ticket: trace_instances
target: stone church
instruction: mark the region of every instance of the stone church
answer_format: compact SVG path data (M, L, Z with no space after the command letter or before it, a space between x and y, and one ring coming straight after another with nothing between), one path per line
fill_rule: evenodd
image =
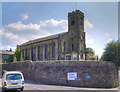
M68 13L68 32L66 32L59 34L53 35L46 37L33 40L31 40L27 42L20 45L21 52L23 60L41 61L45 60L85 60L86 58L86 53L85 55L86 47L85 40L84 23L84 13L78 10Z

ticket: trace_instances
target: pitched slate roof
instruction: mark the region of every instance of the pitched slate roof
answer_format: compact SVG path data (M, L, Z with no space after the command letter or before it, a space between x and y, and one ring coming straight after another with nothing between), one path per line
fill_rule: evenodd
M45 41L53 39L57 39L57 38L66 34L68 32L65 32L58 34L45 37L36 39L35 40L31 40L20 45L21 46L22 46L35 43Z

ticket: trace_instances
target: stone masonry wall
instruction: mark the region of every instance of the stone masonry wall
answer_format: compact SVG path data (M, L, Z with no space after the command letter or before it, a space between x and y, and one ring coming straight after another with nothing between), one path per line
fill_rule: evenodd
M116 67L113 63L109 62L105 62L89 61L47 61L35 62L28 61L24 62L18 62L20 63L14 62L16 63L3 64L2 67L3 70L17 70L22 72L26 81L27 80L38 82L43 84L60 85L67 86L84 87L89 87L93 88L97 87L104 88L111 88L116 87L119 85L118 72L117 68ZM67 80L67 73L70 72L77 72L77 80ZM90 78L86 78L86 76L90 76Z

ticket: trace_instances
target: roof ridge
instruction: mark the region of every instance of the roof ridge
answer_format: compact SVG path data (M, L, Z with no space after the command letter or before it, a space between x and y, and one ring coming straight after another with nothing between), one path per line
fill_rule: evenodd
M68 32L64 32L62 33L51 35L44 37L32 40L30 40L20 45L20 46L29 44L34 43L38 41L42 41L51 39L59 37L61 35L63 35L67 33Z

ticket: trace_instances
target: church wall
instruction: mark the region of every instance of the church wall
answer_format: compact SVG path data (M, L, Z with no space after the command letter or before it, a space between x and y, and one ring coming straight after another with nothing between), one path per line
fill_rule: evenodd
M57 60L58 58L58 44L57 39L51 39L53 40L49 40L41 42L31 44L24 46L20 46L21 51L23 59L24 60L32 60L32 55L31 57L32 49L33 47L33 61L37 61L50 60ZM55 58L52 58L52 46L55 41ZM47 54L47 58L45 58L45 48L46 44L48 48ZM38 59L38 46L40 46L40 59ZM27 55L26 53L26 48L27 50ZM26 57L27 56L27 59Z
M79 59L84 60L85 60L85 47L86 49L85 40L84 23L84 15L81 11L78 10L74 11L70 13L68 13L68 32L64 34L60 35L54 36L57 37L52 39L46 38L49 40L44 40L40 42L39 43L39 39L37 43L33 43L32 42L31 40L31 44L30 44L26 46L21 46L22 51L24 49L23 57L24 59L22 60L26 60L25 57L26 55L25 49L29 47L28 52L30 53L26 53L28 54L28 58L26 59L31 60L32 60L32 56L31 56L32 51L31 50L33 46L33 61L37 61L38 60L38 61L48 60L65 60L66 58L66 56L71 57L72 60L76 60L74 59L81 60ZM52 45L55 41L55 58L53 59L52 56L52 47L53 47ZM38 59L38 46L40 46L40 60L39 60ZM46 56L45 54L45 50L46 51L48 52ZM48 49L44 48L47 47ZM32 41L34 42L34 40ZM65 48L65 52L64 50ZM46 57L47 55L47 59Z

